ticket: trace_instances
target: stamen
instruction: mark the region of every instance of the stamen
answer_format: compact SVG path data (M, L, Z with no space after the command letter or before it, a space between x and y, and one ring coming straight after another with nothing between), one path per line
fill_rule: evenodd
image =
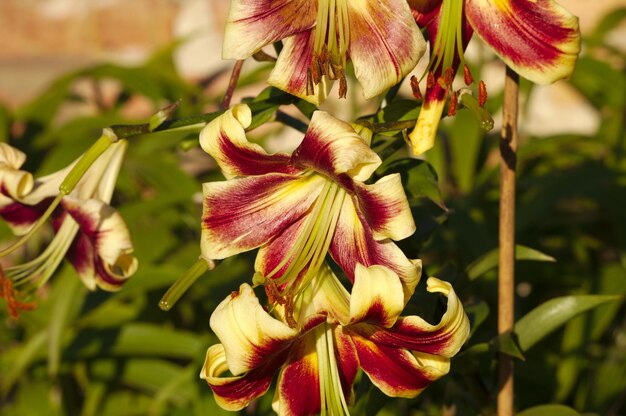
M410 84L412 91L413 96L418 100L422 100L423 98L419 85L419 81L415 75L413 75L410 80Z
M487 91L485 83L481 80L479 81L478 90L478 102L480 107L484 107L488 97Z
M464 81L467 86L471 85L473 82L474 81L469 68L468 65L465 64L463 67L464 75Z
M316 351L318 359L319 379L321 415L330 415L334 416L349 415L347 403L344 396L335 353L333 331L333 327L326 322L316 327L314 331L316 338Z
M461 93L461 101L464 106L469 109L478 120L482 129L488 131L492 129L494 125L493 119L488 111L482 107L479 106L479 103L475 97L470 93Z
M449 105L448 111L447 115L451 117L455 115L456 115L457 109L458 98L458 94L455 90L451 95Z

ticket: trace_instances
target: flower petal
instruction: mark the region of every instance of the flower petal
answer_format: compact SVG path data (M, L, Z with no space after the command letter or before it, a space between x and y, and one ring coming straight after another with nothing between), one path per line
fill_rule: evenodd
M241 410L249 404L252 400L265 394L270 387L273 376L285 359L282 357L278 356L241 376L227 377L219 377L225 372L229 370L227 362L224 348L222 344L217 344L212 346L208 349L203 367L200 374L200 378L204 379L213 391L216 402L220 407L226 410L233 411Z
M246 104L239 104L231 108L204 127L200 133L200 144L203 150L213 157L220 167L225 177L229 179L238 176L260 175L273 172L280 173L297 173L299 169L289 164L290 156L284 153L269 154L260 146L247 140L245 130L251 123L251 110Z
M103 289L112 291L118 290L127 279L134 274L137 269L138 260L132 255L133 249L130 234L122 217L115 209L101 201L93 199L87 200L81 200L66 196L62 202L62 206L80 226L80 232L67 254L67 258L72 262L82 280L89 289L94 290L96 285Z
M552 0L467 0L465 6L466 16L476 32L494 51L503 61L521 75L536 83L546 84L571 75L580 49L580 34L578 26L578 19Z
M333 83L323 76L321 83L315 86L308 77L308 72L310 68L313 56L314 42L314 31L310 30L299 33L284 39L283 46L276 63L267 81L269 84L318 106L325 100ZM311 81L311 86L306 84Z
M449 283L432 277L427 280L428 292L441 293L448 297L447 309L437 326L430 324L418 316L401 317L393 327L387 330L379 330L370 328L371 333L367 334L365 326L359 329L360 333L376 343L397 347L406 348L416 351L450 357L456 354L468 338L470 329L469 321L463 309L462 304Z
M260 304L250 285L242 284L238 292L234 292L217 306L210 319L210 325L224 347L228 367L235 376L239 375L258 367L284 352L298 334L297 330L291 328L284 323L274 318L267 313Z
M358 181L363 181L369 178L382 162L378 155L373 151L369 147L348 123L340 120L323 111L315 111L308 129L302 142L292 155L292 160L296 163L326 174L333 177L344 174Z
M382 345L358 336L353 336L352 339L356 348L361 367L373 383L385 394L392 397L400 397L413 398L432 382L446 374L449 370L449 359L433 355L418 353L412 353L404 349Z
M305 214L319 194L326 179L318 175L309 175L295 176L280 174L269 174L261 176L256 176L234 179L228 181L207 183L203 185L204 199L201 244L202 256L207 259L222 259L263 245L279 234Z
M413 155L417 156L434 147L435 140L445 104L448 92L448 87L436 81L433 86L427 92L414 129L409 135Z
M231 0L229 13L226 24L222 54L223 59L244 59L254 54L264 46L275 42L291 35L310 28L315 24L317 13L317 2L308 0Z
M315 346L315 339L310 333L294 342L289 351L288 358L279 376L277 384L277 397L273 404L274 410L281 415L310 415L317 414L320 410L320 400L318 359Z
M349 53L354 66L355 74L363 89L365 98L372 98L401 81L415 66L426 50L425 41L411 14L410 10L405 0L364 0L356 1L352 0L348 2L350 23L350 38Z
M328 322L335 323L348 324L350 317L350 295L343 285L339 281L329 266L324 262L316 277L313 278L309 286L302 295L303 299L302 305L299 312L300 317L298 322L305 322L305 317L320 313L326 314Z
M389 238L396 240L400 240L413 234L416 228L407 198L401 180L400 174L392 174L382 178L372 185L355 183L355 189L359 208L372 229L374 238L378 240Z
M22 152L5 143L0 143L0 208L4 205L5 199L10 203L14 200L18 200L33 189L34 181L31 173L19 169L26 160L26 155ZM6 198L1 194L5 194L10 198Z
M401 282L396 273L386 267L377 265L366 267L357 262L355 270L355 278L350 299L350 323L352 324L363 321L374 323L386 327L391 327L396 321L405 306L403 288Z
M405 303L410 298L420 278L421 272L421 262L417 260L413 261L407 258L392 240L388 239L376 241L373 236L373 232L361 214L357 212L351 199L346 197L329 250L333 259L344 271L350 279L354 282L354 273L357 263L367 266L379 265L388 267L398 275L403 285Z

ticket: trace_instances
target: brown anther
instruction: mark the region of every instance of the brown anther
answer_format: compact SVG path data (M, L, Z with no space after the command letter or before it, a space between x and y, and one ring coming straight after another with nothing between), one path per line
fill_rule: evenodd
M294 328L297 326L297 322L295 320L293 316L294 311L293 298L291 297L286 300L286 302L284 308L284 313L285 319L287 323L290 328Z
M443 78L444 83L448 86L452 84L452 82L454 79L455 72L454 71L452 68L447 68L444 73Z
M455 115L456 115L457 110L458 98L458 94L455 90L451 95L450 99L449 104L447 115L451 117Z
M313 95L315 91L314 88L314 83L311 69L309 69L308 71L307 69L306 86L306 94L309 95Z
M317 56L314 55L312 59L311 66L310 64L309 70L311 77L312 84L316 85L320 82L321 78L320 69L320 62ZM309 83L307 79L307 84Z
M13 288L13 281L5 277L3 272L0 268L0 298L2 298L6 301L9 314L13 319L18 319L21 311L28 311L34 309L37 305L33 302L26 302L18 298L23 295L20 292Z
M410 80L410 84L412 91L413 96L418 100L422 100L423 98L419 85L419 81L415 75L413 75Z
M429 72L427 76L427 89L431 89L434 85L435 84L435 80L434 73L433 72Z
M339 90L338 95L339 93L339 98L346 98L347 92L347 82L346 77L342 75L339 79Z
M485 83L481 80L480 79L478 86L478 102L480 107L484 107L488 97L487 91Z
M269 302L273 304L284 304L285 302L284 298L282 296L279 291L274 282L270 281L265 284L265 289L268 299Z
M464 80L465 84L469 86L470 85L474 82L474 80L470 71L469 67L466 65L465 64L463 69L464 75Z

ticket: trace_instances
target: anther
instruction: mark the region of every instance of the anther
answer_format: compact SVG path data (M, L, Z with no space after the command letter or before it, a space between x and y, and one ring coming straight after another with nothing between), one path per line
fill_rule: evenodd
M485 83L481 80L480 79L478 86L478 102L480 107L484 107L488 97L487 91Z
M434 73L431 71L430 70L427 76L427 89L431 89L434 85L435 84L435 80Z
M451 85L454 78L454 70L451 68L449 68L445 70L443 77L444 82L446 85L447 86Z
M422 100L423 98L419 85L419 81L415 75L413 75L410 80L410 84L412 91L413 96L418 100Z
M456 115L457 110L458 98L458 94L455 90L451 95L447 114L450 117Z
M471 85L474 81L469 68L465 63L463 70L464 76L464 81L467 86Z

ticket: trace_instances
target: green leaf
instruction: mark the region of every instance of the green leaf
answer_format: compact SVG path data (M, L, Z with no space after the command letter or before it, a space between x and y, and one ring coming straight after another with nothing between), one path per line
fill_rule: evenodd
M552 299L535 308L517 322L514 330L518 337L519 343L523 351L527 351L538 342L574 317L584 312L604 304L610 302L620 299L619 296L595 295L581 295L577 296L566 296Z
M445 209L444 203L438 185L438 179L436 173L430 164L422 160L405 158L393 161L386 166L381 176L393 173L400 173L402 177L402 182L410 205L413 206L419 204L422 198L427 198L431 200L441 207Z
M474 280L494 268L498 266L498 257L499 251L497 248L490 251L477 259L467 266L466 271L470 280ZM516 245L515 250L515 259L518 260L540 261L547 262L556 262L554 258L539 251L522 245Z
M2 378L0 378L0 395L5 396L9 392L16 381L22 375L32 362L44 356L46 343L48 338L48 332L44 330L35 334L27 341L22 343L16 348L9 351L3 350ZM6 359L9 363L3 363Z
M581 416L578 412L569 407L561 405L555 404L550 404L546 405L542 405L529 408L517 414L517 416Z

